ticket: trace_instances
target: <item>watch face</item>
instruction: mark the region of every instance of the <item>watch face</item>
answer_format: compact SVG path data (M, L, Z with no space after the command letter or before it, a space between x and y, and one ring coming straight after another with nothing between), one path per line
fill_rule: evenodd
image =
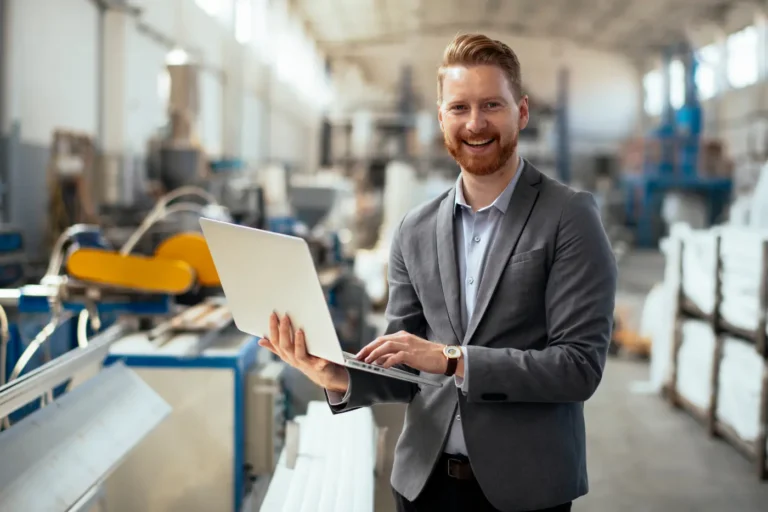
M461 352L460 348L459 348L455 346L449 346L444 349L444 351L445 355L450 358L457 358L460 356Z

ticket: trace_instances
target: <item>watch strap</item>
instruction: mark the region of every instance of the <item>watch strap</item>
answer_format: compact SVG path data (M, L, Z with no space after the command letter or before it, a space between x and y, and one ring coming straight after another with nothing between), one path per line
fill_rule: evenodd
M457 367L458 362L458 358L447 358L447 362L448 362L446 370L444 374L446 376L450 377L454 375Z

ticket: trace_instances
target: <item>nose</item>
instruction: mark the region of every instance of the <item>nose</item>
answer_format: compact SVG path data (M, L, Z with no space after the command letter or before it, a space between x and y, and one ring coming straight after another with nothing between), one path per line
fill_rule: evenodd
M466 130L472 133L479 133L483 131L487 126L487 122L483 113L481 109L473 108L470 113L469 118L466 124Z

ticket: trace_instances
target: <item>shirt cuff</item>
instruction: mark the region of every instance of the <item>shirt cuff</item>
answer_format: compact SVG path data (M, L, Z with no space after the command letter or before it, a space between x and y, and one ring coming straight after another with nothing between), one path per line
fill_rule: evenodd
M334 391L326 390L326 391L330 405L335 406L343 405L347 403L350 395L351 382L346 392L343 396L341 393Z
M454 375L454 382L457 387L466 395L468 391L468 380L469 370L468 359L467 355L468 353L465 346L460 347L464 361L464 378Z

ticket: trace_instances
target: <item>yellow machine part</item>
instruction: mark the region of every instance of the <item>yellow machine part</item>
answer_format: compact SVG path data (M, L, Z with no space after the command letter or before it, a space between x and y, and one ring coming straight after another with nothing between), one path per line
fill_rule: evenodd
M100 284L106 286L118 287L152 293L182 294L190 290L195 281L195 271L188 263L172 259L134 255L122 255L117 252L94 248L81 248L72 253L67 262L68 274L80 280Z
M163 241L155 251L155 255L160 258L183 261L189 264L196 272L198 281L202 286L220 286L220 280L206 241L201 233L180 233Z

